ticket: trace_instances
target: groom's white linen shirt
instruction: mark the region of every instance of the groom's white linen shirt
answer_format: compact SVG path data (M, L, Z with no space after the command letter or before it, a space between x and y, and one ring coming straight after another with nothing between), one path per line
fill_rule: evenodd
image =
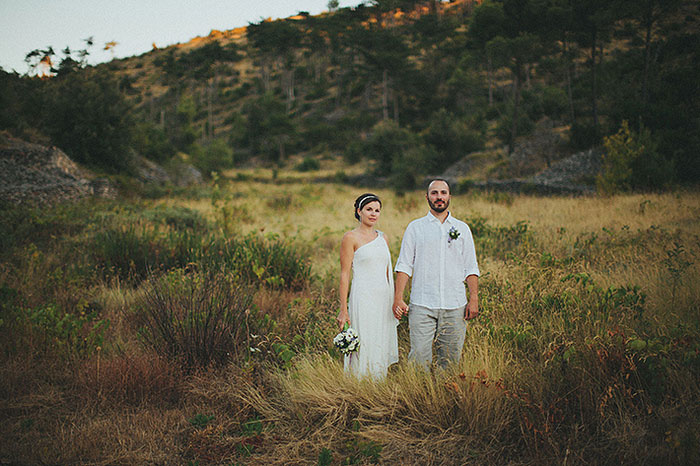
M472 235L468 225L449 214L443 224L432 213L428 212L427 216L411 221L404 234L400 251L395 268L395 272L403 272L412 278L410 303L433 309L453 309L466 306L467 299L464 281L470 275L480 275ZM460 234L456 240L449 241L449 231L453 226Z

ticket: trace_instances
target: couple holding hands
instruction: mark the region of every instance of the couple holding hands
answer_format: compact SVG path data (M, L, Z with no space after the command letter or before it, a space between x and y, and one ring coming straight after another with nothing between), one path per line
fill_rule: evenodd
M448 209L451 200L449 183L443 179L434 179L427 188L428 214L411 222L405 231L395 269L396 275L395 283L387 237L375 228L382 208L381 200L373 194L364 194L355 201L355 216L360 225L343 236L340 253L341 274L340 279L340 311L337 317L341 330L347 322L357 331L360 341L358 350L345 356L345 370L361 377L384 378L390 365L398 362L397 325L402 316L408 315L410 342L409 360L427 368L432 364L433 354L432 348L435 341L438 365L444 368L451 362L459 362L466 332L466 321L478 316L478 281L479 271L471 232L467 224L454 218ZM410 278L412 280L410 305L406 304L402 296ZM469 292L469 300L464 285L465 281Z

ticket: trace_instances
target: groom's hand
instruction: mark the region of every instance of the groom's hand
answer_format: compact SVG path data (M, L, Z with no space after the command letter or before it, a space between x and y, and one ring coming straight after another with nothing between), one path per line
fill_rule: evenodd
M466 305L465 314L465 320L469 320L473 319L477 317L479 313L478 305L478 301L475 299L470 299L467 306Z
M393 313L396 319L401 319L402 316L408 314L408 306L403 299L395 299L392 308Z

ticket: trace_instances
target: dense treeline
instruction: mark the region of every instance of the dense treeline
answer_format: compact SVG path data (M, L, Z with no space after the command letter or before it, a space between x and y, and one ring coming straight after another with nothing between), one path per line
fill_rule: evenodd
M314 17L303 13L294 18L249 24L245 44L213 40L185 52L172 48L153 52L153 67L137 87L133 74L123 72L130 60L91 68L67 53L50 80L2 72L0 125L14 134L46 138L79 160L108 169L123 170L128 164L126 146L154 160L163 161L182 151L207 171L255 156L282 164L291 153L342 153L350 161L371 158L374 172L407 187L425 173L434 173L490 142L506 145L510 154L518 137L527 136L544 117L570 129L567 152L596 146L615 147L607 138L624 130L636 150L619 151L605 164L634 174L609 178L611 184L636 189L659 188L675 182L692 183L700 178L700 96L695 70L700 50L700 12L696 2L651 0L500 0L443 2L407 0L378 0ZM53 49L30 53L37 63ZM241 62L250 64L248 72L241 72ZM155 86L165 86L167 91L155 94Z

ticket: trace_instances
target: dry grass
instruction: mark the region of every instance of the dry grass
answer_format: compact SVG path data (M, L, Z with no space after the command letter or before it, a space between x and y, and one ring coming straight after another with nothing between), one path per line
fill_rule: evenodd
M477 240L481 271L480 318L469 325L462 362L446 372L423 372L404 362L408 347L406 323L399 325L401 363L393 367L386 381L374 382L347 377L328 342L335 331L333 319L337 302L338 245L343 233L355 226L351 204L365 189L311 182L317 174L281 175L272 183L272 173L259 170L245 173L249 180L224 183L223 200L214 208L210 199L166 199L144 203L193 208L220 227L222 206L233 212L232 235L263 232L309 246L315 279L302 291L262 288L253 297L257 333L246 342L259 350L224 367L182 372L177 366L144 350L133 309L143 291L140 287L102 279L83 288L80 281L64 282L55 272L64 256L45 247L24 249L0 268L2 283L20 291L29 309L51 298L71 307L80 293L110 321L102 350L90 353L51 355L50 346L36 358L16 345L51 344L30 331L18 340L0 324L5 340L0 379L0 462L39 464L318 464L323 457L335 464L484 464L685 463L700 451L698 389L700 298L697 283L700 276L700 196L694 192L574 198L469 193L452 198L454 215L473 222L483 218L488 229ZM399 252L401 235L408 222L428 210L421 192L398 196L387 190L377 190L384 203L379 228L389 236L393 259ZM288 364L279 357L275 345L283 344L296 355ZM525 233L508 230L519 222L528 224ZM643 349L632 349L631 342L642 339Z

